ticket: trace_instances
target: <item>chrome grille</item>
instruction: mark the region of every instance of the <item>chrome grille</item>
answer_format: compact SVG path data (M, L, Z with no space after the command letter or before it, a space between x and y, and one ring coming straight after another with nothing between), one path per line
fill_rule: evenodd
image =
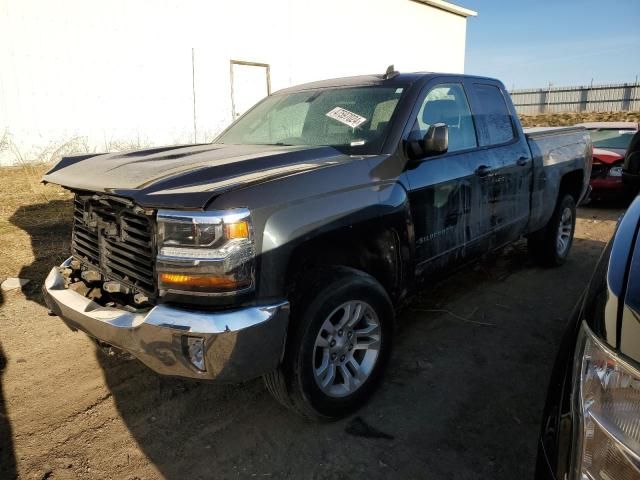
M142 210L126 200L107 196L76 194L74 201L74 221L72 239L72 255L90 267L94 267L107 277L150 295L154 295L156 291L154 276L154 242L152 217L144 214Z

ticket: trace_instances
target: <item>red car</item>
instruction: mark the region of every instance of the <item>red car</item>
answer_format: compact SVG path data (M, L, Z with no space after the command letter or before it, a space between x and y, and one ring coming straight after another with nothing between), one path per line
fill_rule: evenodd
M632 122L595 122L578 124L589 130L593 144L593 164L590 184L592 188L591 198L596 200L605 199L621 198L626 194L622 180L622 168L625 153L633 136L639 128L639 124Z

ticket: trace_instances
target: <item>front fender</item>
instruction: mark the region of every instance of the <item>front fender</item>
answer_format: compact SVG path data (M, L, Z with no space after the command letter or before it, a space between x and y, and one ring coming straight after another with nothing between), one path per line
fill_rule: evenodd
M401 244L407 245L413 233L410 229L408 198L403 186L396 184L376 185L339 192L326 196L316 197L273 213L265 223L260 262L260 295L266 297L280 297L284 295L287 271L294 251L304 243L325 237L338 242L342 235L356 235L366 239L376 231L391 229L397 233ZM403 263L408 261L406 249L401 249Z
M257 267L257 294L261 301L270 298L284 298L286 275L292 253L302 244L332 232L337 233L338 244L340 240L340 232L363 235L372 228L396 228L406 239L409 212L407 194L396 171L381 178L377 166L380 162L395 163L395 159L384 155L374 158L353 158L348 162L287 177L226 193L215 199L210 206L213 210L241 207L250 208L258 256Z

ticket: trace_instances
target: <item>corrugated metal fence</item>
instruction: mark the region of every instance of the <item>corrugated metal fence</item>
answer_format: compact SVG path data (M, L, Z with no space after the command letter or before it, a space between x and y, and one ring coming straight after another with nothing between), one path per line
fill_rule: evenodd
M601 85L562 87L555 87L551 86L546 88L513 90L509 93L519 114L531 115L543 113L576 112L607 112L630 111L640 111L640 83L632 83Z

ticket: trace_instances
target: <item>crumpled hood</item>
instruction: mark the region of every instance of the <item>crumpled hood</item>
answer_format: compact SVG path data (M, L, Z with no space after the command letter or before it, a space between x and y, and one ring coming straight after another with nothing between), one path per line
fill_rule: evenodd
M286 176L350 161L350 157L331 147L244 145L207 144L202 145L164 147L131 152L65 157L43 177L43 181L60 185L72 189L107 193L130 198L142 206L201 209L215 196L225 191Z
M624 150L616 149L611 149L593 148L593 156L594 160L600 161L602 163L609 165L619 161L622 161L624 157Z

